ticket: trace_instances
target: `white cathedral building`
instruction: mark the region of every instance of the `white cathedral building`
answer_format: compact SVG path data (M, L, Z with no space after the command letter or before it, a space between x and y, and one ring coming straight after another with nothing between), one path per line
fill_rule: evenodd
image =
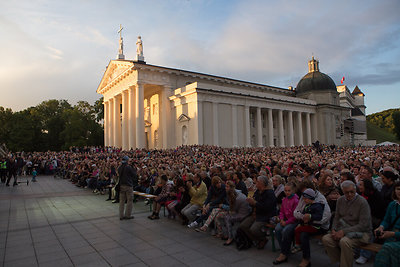
M120 35L120 49L116 60L110 60L97 90L104 98L104 138L105 146L121 147L124 151L133 148L146 148L153 149L172 148L183 145L201 144L228 147L279 147L309 145L318 140L321 144L354 145L367 143L364 95L357 86L352 92L344 85L336 86L333 80L319 70L319 62L313 58L308 62L308 73L300 80L295 88L282 88L190 71L147 64L144 60L142 40L139 35L137 43L137 54L135 60L126 60L123 51L122 37Z

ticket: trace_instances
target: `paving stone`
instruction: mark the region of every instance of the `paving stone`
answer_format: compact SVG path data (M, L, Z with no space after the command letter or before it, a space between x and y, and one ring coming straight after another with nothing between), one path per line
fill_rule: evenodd
M42 263L50 261L61 260L67 258L68 258L68 256L65 252L65 251L55 251L44 254L41 254L37 255L37 259L39 263L39 265Z
M106 261L113 266L123 266L129 264L137 263L141 262L141 260L135 256L129 253L125 253L120 255L111 257L106 257Z
M223 246L223 241L214 238L207 234L201 234L181 225L179 221L169 220L163 217L156 221L148 221L149 209L142 201L134 203L134 220L121 222L118 218L118 206L105 200L107 196L94 195L89 191L76 187L66 180L40 176L37 183L33 183L28 186L10 189L0 185L0 224L0 266L7 266L50 266L99 266L197 266L201 267L222 266L273 266L272 262L280 252L272 252L270 242L264 250L251 249L244 251L237 251L234 245L227 247ZM311 240L312 266L331 266L328 258L321 246ZM297 266L301 259L301 253L293 254L286 266ZM372 267L374 261L370 261L363 267Z
M96 252L96 251L93 247L89 246L81 246L83 247L70 248L66 248L66 250L67 254L71 257L81 255L88 254Z
M143 261L148 265L153 267L157 267L178 266L187 266L187 265L170 256L161 256L163 257L158 257L150 258Z
M55 267L53 266L62 267L69 267L73 265L73 264L69 258L64 258L60 259L52 260L41 263L39 263L39 267Z
M188 264L191 262L202 259L205 256L201 254L201 253L194 250L187 250L185 251L173 254L170 255L177 259L181 262Z
M136 256L143 260L147 260L148 259L161 257L166 255L166 253L161 250L157 248L149 248L149 249L138 251L133 252L135 255Z
M36 257L27 257L29 258L17 259L16 259L12 261L6 261L4 264L4 266L21 267L28 267L33 266L31 267L38 266L38 265L36 261Z

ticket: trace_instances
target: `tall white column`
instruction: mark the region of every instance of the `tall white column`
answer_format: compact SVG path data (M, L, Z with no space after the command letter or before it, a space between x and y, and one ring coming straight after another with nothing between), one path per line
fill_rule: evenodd
M114 98L110 98L109 100L110 104L109 121L110 128L109 145L113 147L115 146L114 139L114 135L115 131L114 126L114 119L115 103Z
M170 87L165 85L162 89L161 96L161 112L160 117L161 121L162 141L162 148L166 149L167 147L168 149L168 127L170 124L171 110L169 97L170 95Z
M199 145L203 145L204 144L203 133L203 102L200 100L198 100L197 105L197 127L198 139L197 141Z
M290 147L294 146L294 140L293 123L293 113L292 111L288 111L288 144Z
M262 141L262 127L261 112L261 108L259 107L257 107L256 112L256 123L257 139L257 143L258 147L262 147L263 146Z
M299 141L298 145L300 146L303 145L303 137L302 120L302 116L301 112L298 112L297 115L297 124L298 134L297 132Z
M133 86L129 88L128 93L128 98L129 106L128 111L129 117L128 115L129 121L128 129L129 133L129 149L132 148L136 148L136 126L135 107L135 87Z
M311 135L311 128L310 117L310 113L307 112L306 115L306 141L307 139L306 145L311 145L312 141L310 140L312 140Z
M112 133L113 127L112 118L113 120L112 112L113 114L112 98L108 100L108 110L107 114L108 122L108 139L108 146L112 146L113 138Z
M114 96L114 119L113 117L114 123L114 146L117 147L121 147L121 129L120 110L120 105L119 96Z
M109 120L108 116L109 108L109 102L107 101L105 101L103 102L104 106L104 146L108 146L109 144L108 140L109 134L108 132L109 128L109 124L108 126Z
M122 149L127 151L128 149L129 151L129 131L128 127L129 123L129 117L128 113L129 109L128 95L128 91L126 90L122 92Z
M282 110L278 110L278 124L279 140L279 145L280 147L284 147L285 145L284 139L284 135L283 118L283 112Z
M238 147L238 136L237 119L237 105L233 104L232 105L232 132L233 144L232 142L233 147Z
M245 125L245 146L247 147L251 147L250 132L250 126L251 128L250 121L250 110L249 106L245 106L244 108L245 116L244 127Z
M218 120L218 103L214 102L213 103L213 144L216 146L220 145L219 144L219 137Z
M274 147L274 135L273 122L273 118L272 109L269 108L268 111L268 123L269 139L269 145L270 147Z
M312 142L313 142L317 141L318 137L317 130L317 119L316 114L311 114L312 128Z
M145 135L144 114L144 85L138 82L136 86L135 103L136 127L136 147L140 149L145 147Z

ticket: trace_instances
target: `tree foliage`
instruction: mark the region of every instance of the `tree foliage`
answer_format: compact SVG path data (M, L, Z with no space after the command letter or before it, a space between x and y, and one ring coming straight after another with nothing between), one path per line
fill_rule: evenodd
M394 112L392 116L393 120L394 127L394 131L397 136L397 137L400 141L400 110L395 112Z
M393 114L400 111L400 109L390 109L384 111L368 115L367 117L367 121L383 129L385 129L394 134L395 132L395 125L394 121Z
M45 151L49 150L56 151L67 149L71 146L103 145L103 126L97 122L100 111L98 101L93 106L85 101L78 102L75 106L71 106L66 100L56 100L52 99L41 103L35 107L31 107L22 111L13 113L11 109L5 109L0 106L0 142L5 143L10 150L15 151Z

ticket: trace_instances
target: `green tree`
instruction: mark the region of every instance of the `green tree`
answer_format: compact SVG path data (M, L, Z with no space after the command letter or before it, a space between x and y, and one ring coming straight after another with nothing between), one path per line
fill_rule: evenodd
M392 116L394 128L394 131L397 136L397 137L400 141L400 111L397 111L393 113Z
M40 118L40 122L42 130L46 137L46 145L45 150L59 151L64 144L60 134L65 128L65 118L63 115L64 111L72 108L70 104L65 100L59 100L51 99L53 100L44 101L37 106L34 110L34 114Z
M13 113L11 109L5 109L0 106L0 142L5 143L11 151L48 151L46 150L58 151L62 149L67 149L71 146L103 146L104 134L103 126L96 121L101 121L100 117L103 111L102 104L102 98L92 105L85 101L80 101L73 107L65 100L52 100L44 101L35 107L32 107L19 112Z
M393 114L398 111L400 111L400 109L388 109L390 110L385 110L377 113L371 114L367 116L367 121L389 132L394 134L395 132L393 118Z
M38 116L30 114L34 108L30 108L13 114L13 122L10 128L10 137L8 141L9 148L13 151L42 151L44 146L42 128L41 130L40 119Z
M8 108L6 110L5 108L0 106L0 142L1 144L4 143L7 145L8 145L10 137L11 126L12 124L13 118L13 114L12 110Z
M96 121L99 122L103 120L104 118L104 110L103 97L101 97L101 98L96 101L95 100L94 107L94 111L96 115Z
M101 125L96 122L96 116L95 107L91 105L85 101L79 101L72 109L68 109L64 111L63 115L63 119L65 122L65 126L64 130L60 134L61 138L64 142L63 149L67 149L71 146L84 146L103 145L103 130Z

